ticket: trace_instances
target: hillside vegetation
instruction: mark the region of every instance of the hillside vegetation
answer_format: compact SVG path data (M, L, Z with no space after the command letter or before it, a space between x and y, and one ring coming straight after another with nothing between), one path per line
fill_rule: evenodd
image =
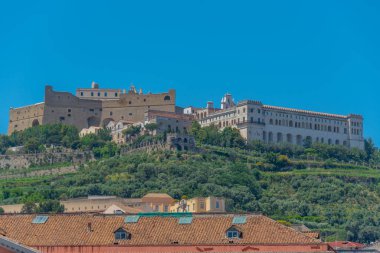
M324 240L350 240L364 242L371 242L380 238L380 174L378 168L379 152L370 141L366 141L366 151L352 150L343 147L306 143L304 147L266 145L258 142L245 144L235 130L227 128L221 133L211 127L199 130L195 124L192 132L196 137L201 152L186 152L164 151L133 153L123 156L118 155L117 150L113 153L105 152L100 154L101 159L80 167L76 173L25 178L0 180L0 200L3 204L10 203L31 203L54 199L63 199L95 195L116 195L122 197L140 197L149 192L165 192L178 199L185 195L189 197L210 195L225 197L228 211L247 212L260 212L275 219L293 223L302 223L313 229L321 231ZM108 144L103 141L97 148L105 148Z

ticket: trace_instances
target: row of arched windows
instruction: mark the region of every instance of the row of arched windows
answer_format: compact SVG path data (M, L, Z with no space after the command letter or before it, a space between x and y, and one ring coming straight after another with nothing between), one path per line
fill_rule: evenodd
M310 129L322 131L333 132L338 133L340 132L340 128L336 126L332 126L319 124L314 124L307 122L294 122L294 125L292 120L287 120L281 119L283 120L274 119L276 120L270 119L269 122L270 125L275 125L291 127L300 128Z
M307 141L321 143L325 143L331 145L336 144L334 145L339 145L344 144L342 145L347 146L347 142L345 141L341 142L339 139L334 140L330 138L326 139L322 137L317 137L313 140L311 136L293 135L289 133L288 134L284 134L280 132L275 133L271 132L268 132L264 131L263 134L263 141L266 143L280 143L284 142L292 144L302 145Z

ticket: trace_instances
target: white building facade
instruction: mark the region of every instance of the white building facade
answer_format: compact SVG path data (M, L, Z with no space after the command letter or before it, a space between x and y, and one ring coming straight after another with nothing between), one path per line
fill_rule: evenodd
M363 116L354 114L344 115L339 115L287 108L265 105L258 101L247 100L234 104L231 96L227 94L228 98L223 97L221 107L226 109L215 110L209 113L205 110L197 118L202 127L213 124L222 129L227 126L238 128L241 134L247 141L258 140L268 143L288 143L302 145L307 141L316 142L334 145L342 145L352 148L364 149L363 126ZM227 103L231 100L231 104Z

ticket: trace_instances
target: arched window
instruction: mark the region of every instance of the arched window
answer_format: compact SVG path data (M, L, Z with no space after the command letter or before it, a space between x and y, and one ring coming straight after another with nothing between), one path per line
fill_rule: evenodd
M273 119L270 119L269 124L272 125L273 125Z
M268 141L269 143L273 143L273 133L271 132L269 132L268 137Z
M297 145L302 145L302 136L301 135L297 135L296 137L296 141Z
M277 132L277 142L280 143L278 142L283 142L283 134L279 132L278 134Z
M291 134L287 134L287 142L289 143L293 143L293 136Z
M164 101L168 101L171 100L170 95L169 97L168 95L164 97Z
M34 121L33 119L32 126L33 127L35 127L39 125L39 122L36 118Z

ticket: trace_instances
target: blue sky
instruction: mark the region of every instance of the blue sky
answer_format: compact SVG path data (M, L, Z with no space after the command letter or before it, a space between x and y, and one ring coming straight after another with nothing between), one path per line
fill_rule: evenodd
M94 80L104 87L128 88L131 83L145 91L158 92L173 88L177 90L177 103L182 106L190 105L203 106L209 99L218 103L225 92L231 92L236 100L255 99L267 104L343 114L353 113L362 114L365 119L365 136L373 138L379 146L380 140L379 122L380 110L380 1L269 1L115 1L66 1L3 1L0 8L0 133L6 133L9 107L16 107L42 101L45 84L50 84L57 90L74 92L77 87L89 87Z

